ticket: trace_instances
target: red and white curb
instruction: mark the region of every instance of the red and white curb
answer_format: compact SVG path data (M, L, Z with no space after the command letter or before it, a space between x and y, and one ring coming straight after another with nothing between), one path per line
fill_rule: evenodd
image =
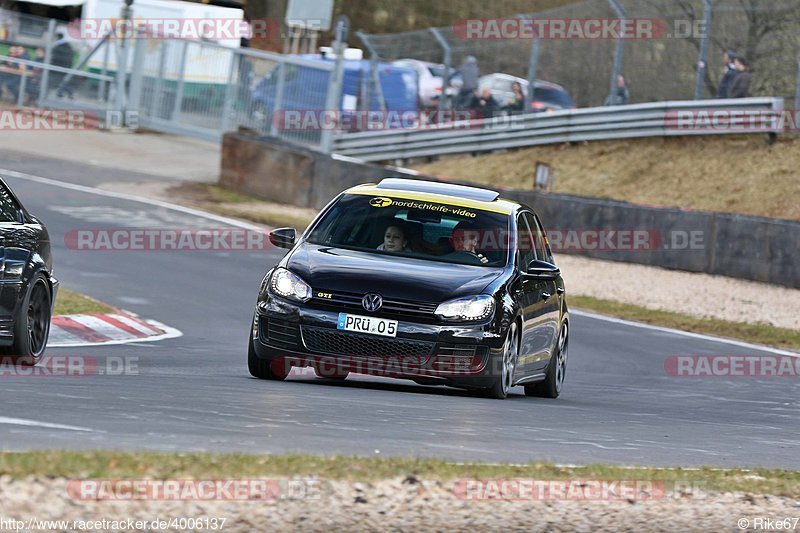
M136 342L148 342L178 337L182 336L182 332L154 320L144 320L131 313L120 311L115 313L60 315L52 317L47 347L69 347L103 345L122 344Z

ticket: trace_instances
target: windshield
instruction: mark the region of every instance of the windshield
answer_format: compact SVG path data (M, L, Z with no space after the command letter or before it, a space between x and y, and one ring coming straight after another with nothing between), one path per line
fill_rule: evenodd
M376 196L349 194L343 196L318 223L306 240L314 244L429 260L460 264L496 267L505 265L508 257L508 215L447 204L395 198L388 196Z

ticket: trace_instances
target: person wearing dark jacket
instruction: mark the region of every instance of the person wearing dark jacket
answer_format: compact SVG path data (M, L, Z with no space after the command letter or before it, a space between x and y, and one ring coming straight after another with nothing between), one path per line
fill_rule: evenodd
M735 51L729 50L724 53L723 58L726 67L717 89L716 98L729 98L730 94L730 89L737 72L734 62L736 55Z
M472 100L470 107L471 111L477 116L475 118L485 119L493 117L499 106L497 102L494 98L489 88L485 86L480 95L475 95Z
M467 107L475 95L479 85L480 71L477 60L474 56L467 56L461 65L458 70L463 82L456 100L456 108L462 108Z
M737 57L734 63L736 67L737 73L732 83L730 90L730 98L744 98L749 96L750 88L752 79L752 75L749 69L749 63L744 57Z
M630 99L630 94L626 85L626 81L623 75L619 75L617 79L617 85L614 92L606 99L605 104L606 106L627 105Z
M72 68L74 52L71 46L65 36L61 31L56 34L58 39L55 44L51 53L51 64L63 68ZM66 73L53 71L50 75L49 89L57 88L59 98L66 93L71 98L73 92L69 82L62 87L61 85L66 76Z

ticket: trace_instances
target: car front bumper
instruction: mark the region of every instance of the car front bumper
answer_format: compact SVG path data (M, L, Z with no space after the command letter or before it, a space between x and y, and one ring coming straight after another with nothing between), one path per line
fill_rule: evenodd
M253 327L253 344L258 358L271 360L274 372L286 374L294 367L313 367L319 375L334 375L346 372L409 379L434 383L444 382L458 386L474 388L490 387L500 372L495 368L501 356L505 340L505 332L497 332L491 322L466 325L399 321L396 338L337 330L338 311L316 309L277 298L268 298L257 305Z

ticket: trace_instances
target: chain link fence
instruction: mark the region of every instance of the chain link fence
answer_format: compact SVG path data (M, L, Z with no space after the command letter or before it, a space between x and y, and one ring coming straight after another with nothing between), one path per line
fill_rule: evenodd
M535 72L535 78L561 84L579 107L601 106L606 103L617 73L623 75L633 103L715 97L719 82L725 70L722 53L732 49L748 60L752 77L749 96L780 96L793 103L800 92L798 56L800 52L800 2L794 0L588 0L542 12L516 15L521 20L577 22L587 28L587 21L622 19L651 21L655 28L649 37L617 40L610 37L594 38L541 36L539 40L526 38L468 38L459 28L466 21L454 21L452 26L393 34L360 34L365 47L385 61L410 58L437 63L448 63L457 69L468 55L476 58L482 75L501 72L526 80ZM444 39L436 40L436 32Z

